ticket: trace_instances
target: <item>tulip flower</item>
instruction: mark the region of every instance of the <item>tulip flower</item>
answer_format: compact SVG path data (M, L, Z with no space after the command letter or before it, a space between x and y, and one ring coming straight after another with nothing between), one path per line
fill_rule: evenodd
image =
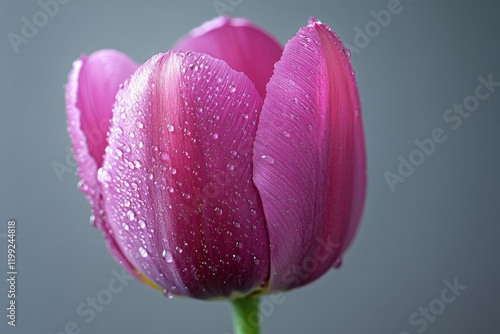
M282 47L266 32L244 19L217 18L192 31L167 52L155 55L139 66L126 56L114 50L102 50L75 60L66 88L68 130L79 167L80 187L92 207L92 223L101 230L112 254L132 275L170 296L179 295L208 300L226 298L233 301L238 333L258 333L257 327L247 316L256 311L258 295L297 288L316 280L331 268L339 265L343 254L352 241L360 221L365 193L365 150L359 100L353 71L349 61L349 52L327 25L313 19Z

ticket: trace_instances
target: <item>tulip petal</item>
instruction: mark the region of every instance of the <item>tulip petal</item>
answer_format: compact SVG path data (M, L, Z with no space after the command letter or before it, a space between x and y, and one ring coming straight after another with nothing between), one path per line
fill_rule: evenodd
M274 74L267 87L267 94L259 121L254 150L254 181L261 196L267 223L271 249L271 265L270 290L291 289L308 283L319 277L332 266L339 263L341 254L352 239L360 219L365 194L365 152L359 100L354 75L348 59L348 51L344 51L342 43L327 26L318 22L313 22L301 29L286 45L281 59L276 65Z
M282 53L282 47L274 38L258 27L246 19L236 18L218 17L193 30L186 36L182 38L174 45L173 50L185 50L208 54L215 58L226 61L234 70L244 72L255 85L261 96L265 98L266 90L266 86L273 73L274 64L278 61Z
M97 179L97 170L101 166L106 144L106 135L111 117L111 112L116 93L121 83L132 74L138 66L126 56L114 50L100 50L87 57L83 55L73 63L73 68L69 76L66 88L66 110L68 131L72 145L75 158L78 164L78 174L81 180L79 184L81 190L89 201L93 213L91 219L92 224L101 230L108 246L115 259L124 266L132 274L136 275L135 271L121 253L114 240L107 225L102 206L101 186Z
M257 190L252 181L252 153L257 121L262 104L262 100L251 81L243 74L233 70L224 62L203 54L170 51L153 57L139 68L117 97L104 166L99 177L103 183L106 202L106 212L119 244L130 262L154 283L164 288L166 294L181 294L203 299L249 294L267 283L269 272L269 246L262 208Z

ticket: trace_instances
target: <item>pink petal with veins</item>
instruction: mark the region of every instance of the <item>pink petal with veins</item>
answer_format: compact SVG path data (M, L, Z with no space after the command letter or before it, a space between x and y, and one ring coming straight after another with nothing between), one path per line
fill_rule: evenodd
M267 88L267 94L259 120L254 153L254 180L261 196L269 232L271 251L271 267L270 290L284 290L304 285L318 278L332 266L339 263L343 251L352 240L360 219L364 200L366 178L364 142L359 100L352 69L341 42L327 26L318 22L313 22L301 29L286 45L281 59L276 65L275 72Z
M243 74L232 69L224 62L203 54L170 51L153 57L141 66L117 97L109 141L109 149L106 154L101 179L103 183L106 202L106 212L118 243L130 262L153 282L165 289L166 293L181 294L203 299L247 294L260 289L267 283L269 272L269 245L262 208L257 190L252 181L252 153L256 127L262 100L251 81Z
M266 86L273 73L274 64L278 61L282 53L282 47L272 36L246 19L236 18L218 17L193 30L174 45L173 50L185 50L208 54L215 58L223 60L229 64L234 70L244 72L254 84L262 97L265 97L266 91Z
M85 195L90 204L93 213L91 219L92 223L101 230L112 254L129 272L135 275L135 272L116 245L112 232L107 225L103 209L101 186L97 179L97 172L102 163L102 158L107 144L106 139L112 108L119 85L129 77L137 67L135 63L123 54L113 50L100 50L88 56L83 55L73 63L73 68L69 76L66 88L66 110L68 131L72 145L75 158L78 164L78 174L81 180L79 184L81 190Z

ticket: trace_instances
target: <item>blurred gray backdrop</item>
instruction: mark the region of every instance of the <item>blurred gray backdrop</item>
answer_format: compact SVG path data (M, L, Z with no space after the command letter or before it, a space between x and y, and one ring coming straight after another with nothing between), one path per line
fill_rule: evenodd
M298 1L231 0L209 1L118 1L60 0L59 10L53 16L37 14L43 7L36 1L0 1L0 254L0 333L86 333L232 333L229 305L225 302L205 302L180 298L170 299L138 282L126 280L109 301L109 281L122 271L108 253L99 231L88 225L89 206L77 187L74 163L69 154L70 144L66 131L63 87L75 57L103 48L116 48L142 63L155 53L166 51L180 36L223 11L230 16L250 18L284 43L313 16L329 24L351 49L363 107L368 157L369 190L363 222L355 242L346 255L341 270L333 270L313 284L285 295L278 303L268 300L263 319L263 333L390 333L394 334L433 333L500 333L500 260L500 197L499 160L500 52L500 4L496 1L420 0ZM18 267L16 328L7 325L6 225L9 218L17 221ZM8 36L21 35L25 19L39 22L38 32L14 48ZM94 315L80 315L77 309L97 296L106 301Z

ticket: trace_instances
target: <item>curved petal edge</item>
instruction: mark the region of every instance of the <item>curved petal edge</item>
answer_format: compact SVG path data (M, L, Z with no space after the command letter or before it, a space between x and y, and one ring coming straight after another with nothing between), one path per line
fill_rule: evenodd
M290 289L304 285L318 278L330 268L339 265L342 253L352 240L360 219L365 195L365 151L359 99L353 70L349 62L349 53L327 25L314 21L302 29L286 44L283 54L267 87L267 94L260 117L254 149L254 180L262 199L268 228L271 248L271 268L270 291Z

